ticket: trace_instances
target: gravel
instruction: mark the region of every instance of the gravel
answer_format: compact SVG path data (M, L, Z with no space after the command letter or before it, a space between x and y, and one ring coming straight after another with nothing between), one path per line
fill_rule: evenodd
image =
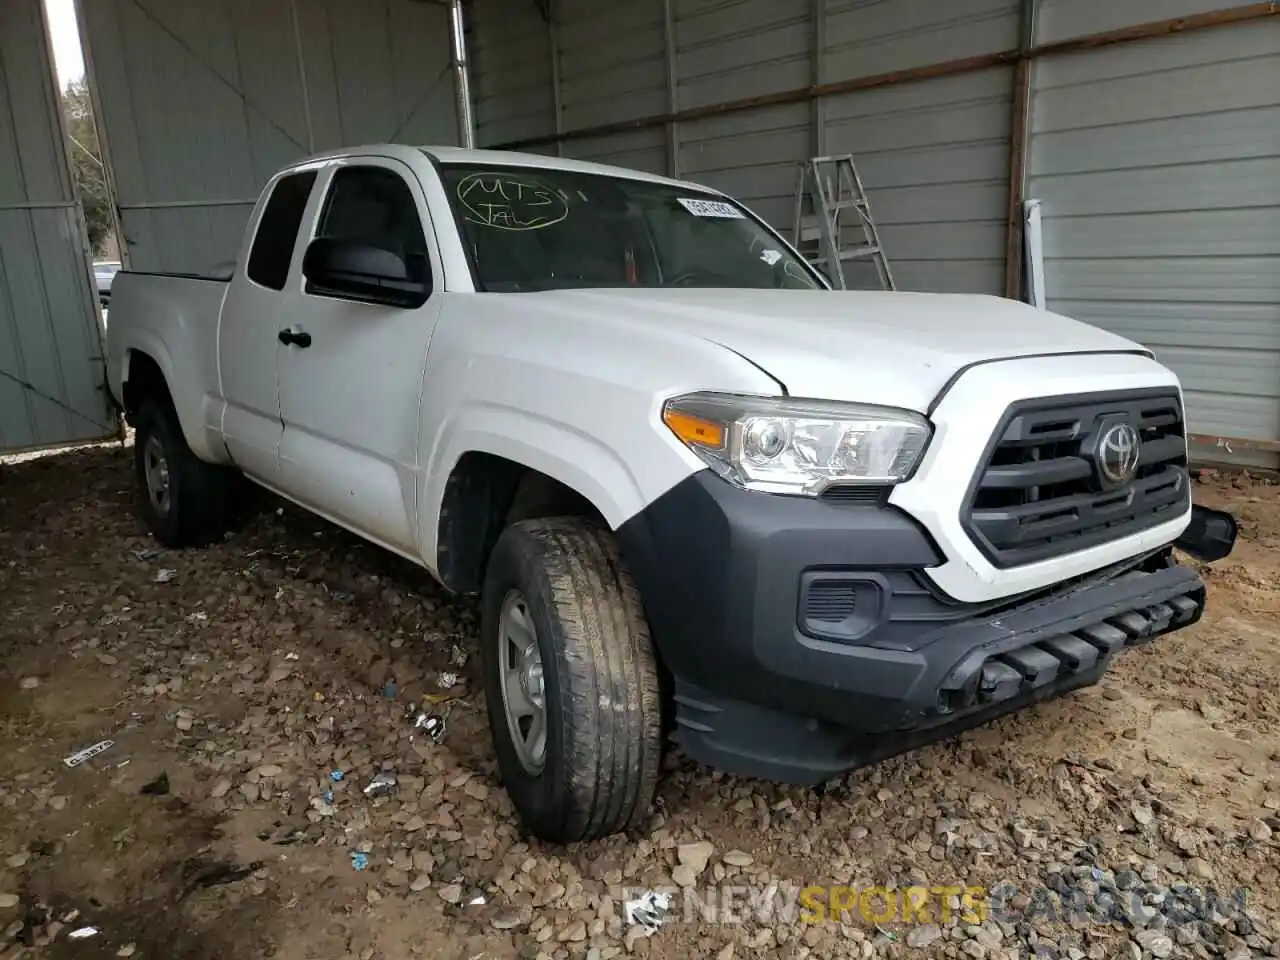
M637 834L559 849L525 838L496 775L479 688L475 605L445 596L412 568L290 508L265 507L221 545L139 556L154 546L130 514L131 480L127 454L108 447L25 462L1 474L0 579L0 739L5 775L0 784L0 955L66 939L66 913L99 927L103 956L170 956L176 942L195 960L226 956L502 957L611 960L617 956L872 960L920 955L999 960L1035 954L1057 960L1280 956L1279 890L1280 617L1280 489L1222 479L1196 486L1199 498L1237 510L1245 539L1236 555L1207 574L1213 607L1197 629L1126 654L1102 685L812 790L726 777L670 751L651 821ZM947 913L914 923L863 917L857 890L1008 885L1005 911L977 924L964 917L960 891L946 893ZM789 922L743 905L815 884L853 885L855 906L840 923ZM622 901L639 890L687 888L657 932L623 922ZM1230 905L1201 925L1184 917L1187 889L1250 890L1247 914ZM427 695L448 724L440 745L412 729L405 715ZM718 924L699 912L720 891L735 891L740 922ZM59 758L105 738L115 746L71 771ZM395 789L371 798L363 789L380 771L395 773ZM1115 916L1074 915L1063 905L1115 903ZM139 795L164 770L172 786L169 796ZM460 679L444 692L437 677L452 670Z

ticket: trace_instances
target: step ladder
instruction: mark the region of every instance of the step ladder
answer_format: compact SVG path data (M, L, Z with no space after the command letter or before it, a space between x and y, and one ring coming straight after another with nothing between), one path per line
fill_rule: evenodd
M851 154L809 158L801 164L796 188L793 245L814 266L826 268L826 272L836 289L846 289L845 262L857 259L871 259L882 288L895 291L895 284L872 217L869 202ZM845 222L840 215L846 210L852 210L857 223ZM856 231L860 234L861 240L845 236Z

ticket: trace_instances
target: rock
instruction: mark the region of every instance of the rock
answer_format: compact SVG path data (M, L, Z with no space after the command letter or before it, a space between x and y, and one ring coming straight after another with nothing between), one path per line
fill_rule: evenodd
M1272 838L1273 832L1272 828L1265 822L1260 819L1256 819L1249 825L1248 832L1249 836L1254 840L1258 842L1264 842Z
M256 770L257 774L262 778L272 778L278 776L283 772L281 766L274 764L265 764L260 766Z
M1131 806L1130 811L1135 822L1142 826L1149 826L1154 820L1155 815L1150 806L1142 803L1134 802Z
M751 855L739 850L732 850L723 855L722 859L725 864L740 868L749 866L755 861Z
M730 942L723 947L716 955L716 960L733 960L735 946L733 942Z
M412 854L412 868L419 873L426 874L430 874L434 868L435 864L435 858L429 851L423 850L415 850Z
M532 904L536 907L557 903L566 893L566 889L563 884L554 882L542 888L536 893Z
M1129 869L1125 869L1116 873L1115 878L1115 886L1117 890L1128 890L1137 886L1140 881L1139 875L1134 871Z
M1175 847L1183 854L1187 856L1191 856L1195 854L1198 848L1198 839L1192 831L1185 829L1178 829L1173 832L1172 841Z
M961 946L961 951L976 960L985 960L988 948L978 940L967 940Z
M12 893L0 893L0 909L11 909L15 907L19 904L20 900L19 895Z
M1139 931L1134 936L1134 940L1142 947L1144 951L1161 960L1170 956L1174 947L1172 939L1167 935L1160 931L1152 929Z
M183 732L190 731L193 726L193 718L186 716L179 716L176 720L176 726L178 730Z
M672 879L675 884L686 889L696 884L697 877L693 870L685 864L681 863L676 866L672 872Z
M802 939L807 946L815 949L827 939L828 933L824 926L817 925L810 925L804 934Z
M419 873L412 880L409 887L412 892L420 892L428 888L432 882L429 874Z
M403 871L393 866L385 870L382 878L384 883L392 887L406 886L408 882L408 877Z
M483 801L487 799L489 795L489 788L484 784L473 779L468 781L464 789L467 796L479 801Z
M1214 871L1211 865L1207 861L1202 858L1197 857L1192 859L1188 863L1188 870L1194 876L1204 879L1212 879L1214 875Z
M1226 951L1223 956L1223 960L1251 960L1252 952L1245 946L1237 946Z
M587 940L587 927L585 922L581 920L576 920L560 932L557 938L559 942L581 942Z
M30 857L29 852L24 850L10 856L5 861L7 866L14 869L20 868L26 864Z
M695 878L705 870L708 863L715 850L714 845L706 840L693 843L681 844L677 849L677 857L680 865L688 867Z
M491 920L491 925L494 929L501 930L511 930L523 925L523 920L519 912L511 909L507 909L495 914Z
M19 685L21 690L33 690L39 687L41 683L40 678L32 676L22 678Z
M423 817L419 815L414 815L403 824L403 829L407 832L416 832L424 828L426 823Z
M460 902L462 895L462 888L460 884L456 883L452 883L440 888L437 892L438 896L443 900L452 904L456 904Z
M135 954L137 949L136 944L132 943L128 943L120 947L116 954L117 957L126 958L131 957Z
M69 799L66 795L57 795L49 799L48 804L50 808L56 811L60 811L66 807Z
M239 791L246 802L252 803L258 801L260 794L260 789L258 784L249 782L241 783Z
M913 927L908 933L906 938L907 946L918 949L928 947L942 937L942 931L936 923Z
M223 776L219 778L213 785L210 791L210 797L213 799L219 799L223 797L230 791L233 784L231 778Z

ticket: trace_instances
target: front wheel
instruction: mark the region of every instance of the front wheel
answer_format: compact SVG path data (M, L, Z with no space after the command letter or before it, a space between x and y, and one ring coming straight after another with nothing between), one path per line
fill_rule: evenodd
M656 663L637 588L624 568L611 534L582 519L523 520L502 532L489 562L482 598L482 655L488 714L501 776L521 819L534 835L554 843L594 839L639 825L648 815L661 763L660 699Z

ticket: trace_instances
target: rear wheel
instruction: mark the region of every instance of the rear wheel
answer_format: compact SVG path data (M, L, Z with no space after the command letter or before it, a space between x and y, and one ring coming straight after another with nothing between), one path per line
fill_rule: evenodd
M135 468L139 493L139 510L148 527L159 542L168 547L182 547L208 543L222 534L229 519L236 475L229 469L203 462L188 448L172 405L153 399L144 400L132 418L135 429Z
M482 653L488 713L501 775L518 813L532 834L555 843L595 839L640 824L648 815L661 762L660 699L655 659L637 588L622 564L611 534L582 519L563 518L520 522L506 529L494 547L483 588Z

